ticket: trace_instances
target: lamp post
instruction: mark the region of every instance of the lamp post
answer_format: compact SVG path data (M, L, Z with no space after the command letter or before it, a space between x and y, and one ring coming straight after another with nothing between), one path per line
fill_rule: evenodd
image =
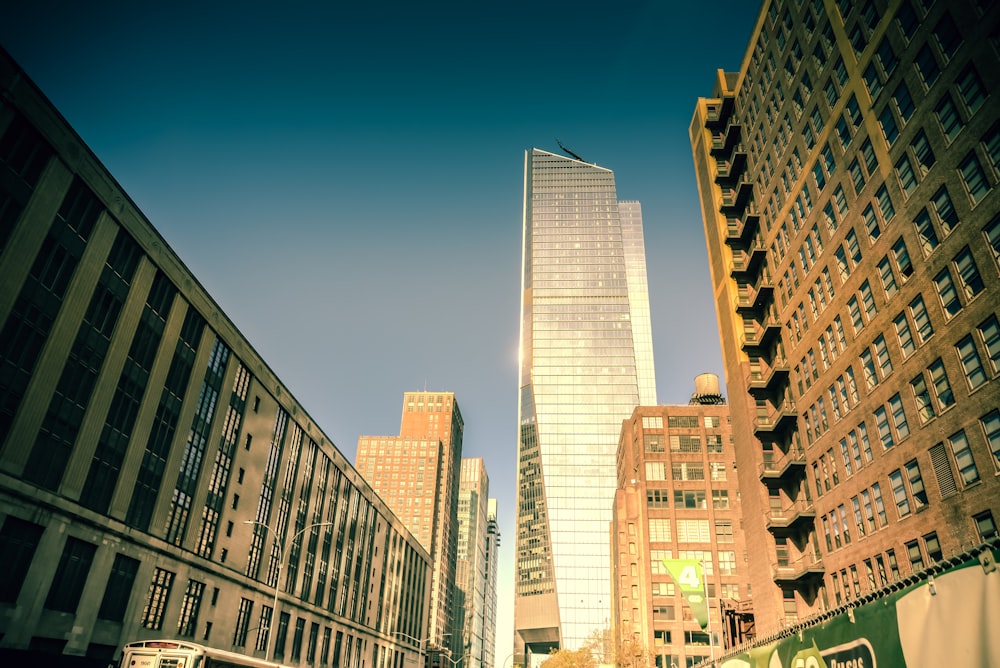
M270 535L279 552L279 558L274 587L274 599L271 618L268 626L267 637L263 655L266 660L270 650L274 624L278 614L278 608L280 581L280 575L287 555L285 545L279 538L276 532L272 530L270 526L262 522L254 520L245 520L243 524L260 526L264 528ZM322 526L333 526L334 522L317 522L304 527L293 535L288 544L289 549L303 533L311 529Z
M433 639L433 637L428 637L421 640L415 637L402 632L397 631L392 633L393 635L401 637L419 646ZM442 638L451 636L450 632L449 634L444 634Z

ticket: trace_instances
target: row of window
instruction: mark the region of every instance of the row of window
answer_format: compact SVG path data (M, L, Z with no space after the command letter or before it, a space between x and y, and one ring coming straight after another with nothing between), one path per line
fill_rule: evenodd
M860 569L858 564L853 564L830 574L830 582L836 606L861 597L863 593L872 593L901 579L901 571L894 548L861 560ZM932 531L904 544L910 573L914 574L920 572L927 566L942 559L943 553L936 531ZM976 533L982 542L994 539L999 535L996 523L991 511L987 510L974 515L970 518L975 526ZM849 542L846 517L844 520L844 540ZM852 501L855 506L854 514L860 518L856 497ZM865 576L863 587L860 576L862 570ZM830 545L830 537L827 533L827 544ZM862 523L858 518L858 527ZM841 514L844 507L840 506Z
M670 462L671 478L667 478L667 462L645 461L645 481L666 481L670 479L677 481L702 481L706 479L706 469L703 462ZM713 481L727 481L727 473L726 464L722 462L709 462L708 467L709 479Z
M956 342L953 349L966 381L967 391L972 392L1000 373L1000 322L996 315L992 315ZM809 407L802 416L807 441L810 445L858 404L859 395L853 367L849 366ZM921 425L952 406L957 401L944 362L940 356L909 382L913 403ZM873 412L882 445L886 449L908 436L910 432L902 400L898 391ZM934 333L925 315L922 299L918 296L909 306L909 319L907 312L901 312L894 320L899 347L905 357L911 355L916 346L910 324L910 317L914 320L917 339L923 344ZM863 349L858 359L867 390L873 389L894 371L884 334L878 334L871 347ZM810 352L801 364L804 369L811 365L815 373L815 362ZM827 401L831 409L833 421L828 418Z
M944 498L980 481L980 473L965 429L960 429L927 451L940 496ZM872 452L866 428L863 423L839 442L840 458L831 447L812 463L812 476L817 498L840 484L840 468L848 477L872 460ZM919 462L915 457L888 474L889 489L896 509L896 520L902 520L928 505L929 500ZM853 529L858 537L863 537L889 525L880 484L876 483L850 499L853 510ZM851 542L851 528L848 524L846 503L820 519L828 551L841 547L841 534L845 545ZM1000 410L995 409L979 418L979 426L990 453L994 470L1000 473ZM892 447L891 436L882 436L889 428L889 415L883 414L875 418L884 447Z
M674 507L681 509L707 509L707 495L705 490L683 490L677 489L673 491ZM669 508L670 489L648 489L646 501L649 509L656 510ZM711 489L712 507L716 509L730 509L728 490Z

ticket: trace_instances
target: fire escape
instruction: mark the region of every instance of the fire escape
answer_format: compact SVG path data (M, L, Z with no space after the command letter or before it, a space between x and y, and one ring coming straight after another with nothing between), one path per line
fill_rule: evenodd
M755 408L753 434L761 449L759 476L768 496L767 528L774 540L773 582L787 594L797 592L809 605L813 603L824 573L815 531L815 513L806 482L806 460L797 429L797 411L791 395L790 371L781 334L782 325L774 295L775 287L768 261L764 235L747 170L747 154L740 140L741 126L732 116L734 99L729 95L710 108L706 125L712 136L711 152L717 164L715 180L721 191L720 211L726 222L725 242L733 254L729 272L737 287L735 311L743 326L740 346L747 359L746 389Z

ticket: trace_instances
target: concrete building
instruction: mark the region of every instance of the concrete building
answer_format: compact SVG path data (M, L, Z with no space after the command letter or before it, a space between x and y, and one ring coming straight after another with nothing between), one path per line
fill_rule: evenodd
M656 404L640 204L618 202L613 171L581 160L532 149L525 153L519 403L519 429L514 646L518 664L530 653L542 658L555 648L576 649L595 631L606 627L610 607L608 526L615 492L615 452L621 425L638 404Z
M0 647L8 658L16 651L49 653L49 657L19 657L18 663L60 664L59 655L87 656L106 666L125 642L171 636L292 666L401 665L418 657L414 647L398 642L396 633L424 636L431 581L430 556L363 479L274 374L78 136L5 52L0 51L0 438L0 559L7 569L0 590Z
M356 462L359 470L377 492L399 515L430 553L432 562L431 603L426 635L409 640L418 640L435 649L433 654L457 659L462 653L462 620L455 610L455 575L457 555L458 496L464 423L453 392L405 392L399 436L363 436L359 438Z
M729 410L720 393L718 378L711 373L698 377L698 389L688 405L640 406L623 422L617 456L618 487L615 498L611 537L613 554L612 566L613 618L618 663L624 666L690 666L711 656L710 633L719 654L722 625L720 603L748 601L750 592L746 582L746 552L741 525L740 499ZM709 625L702 630L662 560L675 558L702 560L709 608Z
M845 2L763 2L739 72L718 72L712 97L698 101L690 129L731 408L742 499L756 624L760 634L863 595L995 536L1000 503L1000 342L998 262L1000 255L1000 72L997 4L977 2Z
M460 601L459 607L463 617L463 636L462 665L471 668L482 668L484 663L486 627L486 612L488 577L488 518L489 478L482 458L464 458L461 464L458 516L458 553L456 575L457 596Z

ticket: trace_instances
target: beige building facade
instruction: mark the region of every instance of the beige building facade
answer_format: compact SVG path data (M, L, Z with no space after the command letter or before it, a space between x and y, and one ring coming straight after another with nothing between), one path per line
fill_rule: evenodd
M862 596L995 536L1000 509L1000 263L1000 116L997 5L977 2L763 2L740 71L718 74L713 97L699 100L690 129L734 430L756 624L761 634Z
M85 656L107 665L127 642L168 636L294 666L401 665L419 654L396 635L424 635L431 582L430 556L272 372L112 177L15 63L0 51L0 470L0 559L7 569L0 590L0 649L51 655L24 659L55 666L63 655Z

